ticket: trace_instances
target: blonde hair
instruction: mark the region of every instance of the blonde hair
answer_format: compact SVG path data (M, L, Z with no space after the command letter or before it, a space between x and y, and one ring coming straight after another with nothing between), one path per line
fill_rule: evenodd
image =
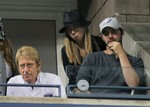
M66 49L66 53L69 59L69 62L72 63L77 64L81 64L82 63L81 60L78 50L78 49L75 42L68 37L68 34L65 38L64 42L65 44ZM91 44L92 41L91 36L88 29L87 28L85 29L84 42L85 50L86 54L82 57L84 57L93 51L92 46L92 42ZM99 49L97 45L96 49L99 50Z
M29 58L37 63L41 62L40 61L40 58L38 53L36 49L34 47L30 46L23 46L17 50L16 57L16 62L18 66L18 61L21 56Z

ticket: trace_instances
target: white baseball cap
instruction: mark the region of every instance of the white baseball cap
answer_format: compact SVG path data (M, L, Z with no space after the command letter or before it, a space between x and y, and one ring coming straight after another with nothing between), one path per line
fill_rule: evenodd
M118 20L114 17L110 17L106 18L99 24L100 30L101 33L103 29L107 27L112 27L110 28L116 29L121 28L121 26Z

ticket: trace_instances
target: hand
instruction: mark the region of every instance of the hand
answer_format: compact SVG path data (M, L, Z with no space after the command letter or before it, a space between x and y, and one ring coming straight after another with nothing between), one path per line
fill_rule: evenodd
M123 48L120 42L114 41L112 43L111 41L108 45L109 49L113 50L114 53L118 56L119 56L123 53L124 54L125 53Z

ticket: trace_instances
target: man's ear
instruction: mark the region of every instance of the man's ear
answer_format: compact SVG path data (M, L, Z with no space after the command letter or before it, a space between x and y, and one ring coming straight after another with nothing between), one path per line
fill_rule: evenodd
M98 36L102 38L103 41L103 35L101 34Z
M37 66L39 69L40 71L41 69L42 61L39 61L39 64L38 62Z

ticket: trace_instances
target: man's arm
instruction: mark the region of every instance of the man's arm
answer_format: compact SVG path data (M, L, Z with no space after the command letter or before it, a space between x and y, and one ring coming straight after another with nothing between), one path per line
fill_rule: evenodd
M122 53L122 54L117 57L119 57L123 72L124 77L126 82L128 86L138 86L140 81L138 74L136 72L131 65L127 56L125 53Z
M131 65L127 56L127 55L124 50L121 44L120 43L115 41L116 42L113 42L110 44L109 45L114 52L115 55L117 55L115 56L119 58L121 66L123 71L123 75L125 79L127 85L130 86L138 86L140 81L140 79L138 75Z

